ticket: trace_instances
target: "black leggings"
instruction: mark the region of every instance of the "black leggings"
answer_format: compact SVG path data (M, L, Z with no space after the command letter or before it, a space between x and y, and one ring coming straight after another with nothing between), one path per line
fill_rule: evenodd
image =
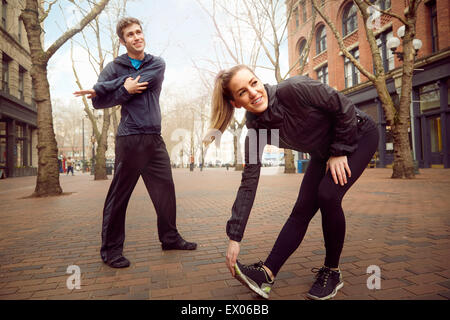
M377 148L379 135L377 129L373 129L363 135L358 141L358 149L348 157L348 162L351 172L351 176L345 185L335 184L330 172L326 173L326 160L319 159L312 157L303 179L297 201L290 216L281 231L270 254L264 264L276 275L289 257L301 244L310 222L319 208L322 215L322 226L325 244L326 254L324 265L331 268L338 268L340 256L342 250L345 236L345 219L343 210L341 205L344 195L360 176L368 164Z

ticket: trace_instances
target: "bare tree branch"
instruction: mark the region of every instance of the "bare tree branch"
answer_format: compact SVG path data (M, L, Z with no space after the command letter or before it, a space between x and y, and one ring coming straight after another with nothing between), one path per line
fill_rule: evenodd
M49 47L45 53L45 60L48 61L53 55L65 42L78 33L105 8L109 1L110 0L101 0L76 26L67 31L62 35Z
M59 1L60 0L58 0L50 1L50 2L46 11L45 8L44 10L43 5L41 6L42 14L41 14L39 19L40 23L44 22L44 21L48 16L50 12L52 7L55 3Z

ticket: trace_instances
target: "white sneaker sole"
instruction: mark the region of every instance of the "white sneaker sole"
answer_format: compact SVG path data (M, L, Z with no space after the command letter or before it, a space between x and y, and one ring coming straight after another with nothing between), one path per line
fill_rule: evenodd
M270 298L269 297L269 294L263 291L255 282L244 275L239 268L237 264L236 263L234 267L235 269L235 278L241 282L241 283L260 296L266 299Z
M338 290L342 288L344 286L344 282L343 281L339 283L330 295L323 297L319 297L312 295L308 293L307 296L309 298L315 300L327 300L332 298L337 294Z

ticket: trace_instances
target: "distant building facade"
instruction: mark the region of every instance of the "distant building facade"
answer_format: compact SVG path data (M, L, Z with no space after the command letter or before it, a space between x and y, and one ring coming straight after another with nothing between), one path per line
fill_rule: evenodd
M416 27L416 37L422 41L423 45L416 58L413 80L413 93L411 109L410 141L414 156L421 168L438 167L450 168L450 110L449 106L450 50L450 13L448 0L430 0L422 2L419 9ZM312 7L309 1L287 0L287 6L293 6L293 14L289 24L289 62L291 67L303 52L312 27L314 34L305 66L302 74L321 81L345 94L361 109L370 115L378 125L381 135L377 156L379 166L384 167L393 163L393 141L390 127L386 123L382 106L375 88L342 53L331 30L318 14L314 27L312 23ZM330 0L326 1L321 0L322 11L331 19L343 38L344 45L367 70L374 72L371 53L362 17L353 1ZM398 101L401 88L402 62L387 47L387 41L393 36L397 36L397 31L401 24L399 20L383 14L376 20L375 33L387 76L387 86L393 100ZM371 2L383 9L402 15L406 7L406 1L375 0ZM299 75L299 67L296 67L290 76Z
M0 0L0 12L1 16L0 29L0 57L2 62L0 67L1 75L0 98L0 174L2 178L32 175L36 175L38 159L36 146L37 142L37 109L33 97L32 82L30 73L32 63L25 28L19 17L25 1L7 0Z

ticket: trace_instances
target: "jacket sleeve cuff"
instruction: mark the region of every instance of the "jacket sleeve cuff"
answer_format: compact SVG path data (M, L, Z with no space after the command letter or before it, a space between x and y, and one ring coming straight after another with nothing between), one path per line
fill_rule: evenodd
M123 84L119 89L119 90L121 94L125 99L125 100L129 100L127 99L131 98L132 94L129 93L124 86Z
M229 236L229 239L237 242L241 242L242 241L242 237L239 237Z
M357 144L351 146L340 144L332 144L330 150L330 155L333 156L347 156L353 153L357 148Z

